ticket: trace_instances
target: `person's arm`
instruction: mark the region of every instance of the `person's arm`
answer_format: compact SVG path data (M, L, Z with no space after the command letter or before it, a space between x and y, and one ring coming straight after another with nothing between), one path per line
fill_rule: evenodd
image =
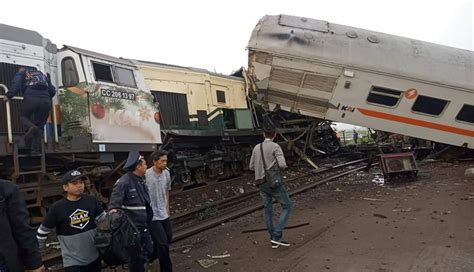
M7 206L8 204L7 210L8 216L11 226L12 233L15 240L17 242L19 259L20 259L26 270L32 270L41 268L43 264L40 253L34 230L30 225L30 219L26 204L20 195L18 187L14 186L12 194L8 201Z
M256 147L255 147L252 152L251 159L250 157L249 169L252 171L256 170L255 169L255 157L254 159L255 151Z
M94 220L96 224L97 224L106 218L106 214L101 205L95 198L95 216Z
M39 247L41 249L44 247L47 237L56 228L57 222L56 218L57 218L55 205L53 205L49 210L45 218L40 226L37 231L36 237L38 241Z
M47 76L48 88L49 95L52 99L55 96L56 92L56 90L54 86L51 82L49 77Z
M125 195L124 184L125 182L120 179L114 184L109 204L108 209L112 212L121 207L123 203Z
M274 155L277 161L278 165L280 168L281 169L286 169L287 167L286 161L282 150L280 146L278 145L277 145L274 151Z
M10 99L18 94L20 90L22 90L24 86L24 79L25 75L24 72L17 72L14 77L11 84L10 88L6 94L5 95L6 97Z
M171 179L169 171L167 171L167 183L166 200L167 205L166 207L168 214L168 216L171 216L170 209L170 203L169 192L171 189Z

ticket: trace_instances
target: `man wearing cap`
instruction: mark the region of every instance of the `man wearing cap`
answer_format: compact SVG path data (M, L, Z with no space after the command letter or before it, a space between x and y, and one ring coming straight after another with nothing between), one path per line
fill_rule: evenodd
M130 252L131 260L129 266L129 271L138 272L145 271L144 264L151 254L153 250L151 237L148 228L153 216L153 212L150 203L150 197L145 182L144 177L146 173L147 167L145 160L136 150L129 153L124 169L128 172L115 183L110 199L109 206L110 213L118 209L122 209L139 230L141 235L141 247L135 248L132 247Z
M91 196L83 194L84 192L86 177L77 170L72 170L63 175L63 188L66 193L66 197L56 202L51 206L45 219L37 230L37 237L41 249L44 245L48 234L55 229L60 244L64 268L66 272L87 271L101 271L101 264L98 251L95 246L94 239L96 231L96 223L105 217L105 213L97 199Z

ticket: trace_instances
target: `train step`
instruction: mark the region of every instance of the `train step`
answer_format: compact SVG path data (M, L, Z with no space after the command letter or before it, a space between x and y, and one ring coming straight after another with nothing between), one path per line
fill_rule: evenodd
M21 158L26 158L37 157L39 158L43 155L41 154L18 154L18 157Z
M21 175L35 174L44 173L42 170L33 170L31 171L19 171L18 174Z

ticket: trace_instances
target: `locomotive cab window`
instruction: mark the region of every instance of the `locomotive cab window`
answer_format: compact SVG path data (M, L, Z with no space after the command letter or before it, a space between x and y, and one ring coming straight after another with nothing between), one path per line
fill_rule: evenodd
M119 67L116 67L116 72L119 86L120 85L131 87L136 87L136 83L134 77L133 72L132 70Z
M98 81L114 82L112 74L112 66L95 62L92 62L93 70L94 70L95 80Z
M217 102L220 103L226 103L225 93L224 91L216 90Z
M428 114L436 116L440 115L442 113L448 102L448 101L432 97L425 96L421 95L419 95L416 100L412 108L413 111L416 112Z
M62 81L63 86L68 87L74 86L78 84L79 82L78 75L74 59L70 57L66 57L61 61Z
M461 121L462 121L474 124L474 105L472 105L464 104L460 111L456 117L456 120Z
M367 102L380 105L386 106L393 107L397 105L400 99L402 92L397 90L390 89L381 87L373 86L369 93L368 97L367 98Z

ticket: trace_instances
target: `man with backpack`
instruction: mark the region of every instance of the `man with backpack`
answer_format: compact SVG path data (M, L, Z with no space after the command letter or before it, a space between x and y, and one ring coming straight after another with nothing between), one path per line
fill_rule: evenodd
M30 219L26 204L22 198L18 187L9 181L0 179L0 272L32 271L37 272L44 272L45 268L43 265L37 241L35 237L35 231L30 225Z
M144 265L151 255L153 250L151 237L148 229L153 216L153 212L150 203L150 197L145 182L144 177L146 173L147 167L145 160L137 151L131 151L124 166L127 173L120 178L115 184L110 198L109 207L109 213L115 212L119 209L125 212L136 227L140 233L141 239L141 245L130 246L130 256L129 271L137 272L141 272L145 271Z
M170 219L169 198L169 192L171 189L171 179L169 170L167 169L168 153L164 150L159 150L151 153L151 159L154 165L146 171L146 184L150 192L151 204L153 211L153 218L151 224L151 233L154 244L154 255L159 258L160 268L160 272L172 272L172 264L169 252L169 246L172 240L172 231Z
M44 127L48 118L52 103L51 101L54 96L56 91L48 76L34 68L29 67L27 68L20 68L13 78L10 89L5 95L4 100L7 101L14 96L22 94L24 98L22 105L21 119L25 128L25 141L30 143L30 152L33 154L39 154L41 151L41 144L42 136L44 133Z
M255 171L255 178L256 184L259 188L264 207L264 215L265 221L270 237L272 249L281 246L291 246L288 242L283 239L283 229L284 229L292 209L292 204L286 189L281 179L280 169L288 168L287 167L282 149L278 144L273 142L277 132L272 128L264 128L264 133L265 140L260 144L254 147L250 160L249 169ZM273 209L272 204L274 198L280 203L282 210L279 220L275 226L273 222Z
M98 252L95 246L95 238L97 223L103 219L106 215L101 205L95 197L83 194L85 187L85 177L79 170L72 170L63 175L63 188L66 193L66 197L56 202L51 206L45 219L37 230L37 237L41 249L44 246L47 236L55 229L60 244L63 263L64 268L66 272L90 272L101 271L101 263Z

